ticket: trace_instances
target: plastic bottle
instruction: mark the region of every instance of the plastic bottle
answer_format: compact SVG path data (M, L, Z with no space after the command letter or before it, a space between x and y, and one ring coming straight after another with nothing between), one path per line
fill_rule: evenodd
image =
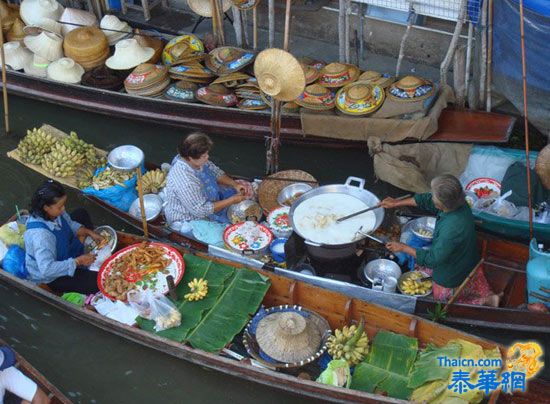
M532 239L530 243L530 259L527 265L527 282L528 304L541 302L550 308L550 302L546 302L531 296L531 291L544 296L549 296L548 293L543 292L540 287L550 289L550 252L545 252L540 249L536 239Z

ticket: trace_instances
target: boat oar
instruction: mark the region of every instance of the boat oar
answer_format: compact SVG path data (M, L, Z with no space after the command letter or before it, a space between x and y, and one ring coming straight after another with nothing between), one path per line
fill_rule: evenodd
M9 118L8 95L7 90L7 86L6 69L4 48L2 44L4 43L4 37L2 29L0 29L0 52L2 73L3 99L4 113L4 117L5 133L8 134L10 133ZM0 26L2 22L2 18L0 16Z
M448 307L453 304L463 289L469 282L473 277L477 271L482 265L484 261L483 257L480 260L468 276L462 283L454 293L453 295L446 304L442 310L447 311Z
M341 222L359 215L370 211L381 207L381 202L374 206L357 212L351 214L337 219L336 222ZM396 200L402 200L411 197L411 194L407 194L400 197L396 198Z

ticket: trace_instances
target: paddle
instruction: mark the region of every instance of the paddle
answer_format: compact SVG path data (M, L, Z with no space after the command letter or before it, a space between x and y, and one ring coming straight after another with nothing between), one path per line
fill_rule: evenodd
M477 271L482 265L484 261L483 257L480 260L470 273L468 276L462 283L455 291L453 295L446 304L443 309L443 311L447 311L449 306L451 306L457 298L463 289L469 282L473 277Z
M382 203L378 203L378 204L372 207L359 211L343 217L337 219L336 222L341 222L348 219L359 215L375 209L380 208L381 204ZM402 196L395 199L396 200L403 200L407 198L411 197L411 193L406 195Z

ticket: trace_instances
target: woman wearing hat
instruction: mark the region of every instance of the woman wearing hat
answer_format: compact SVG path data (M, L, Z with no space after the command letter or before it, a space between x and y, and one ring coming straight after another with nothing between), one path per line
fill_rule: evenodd
M206 219L223 223L230 223L226 213L228 207L245 199L245 186L239 184L209 160L209 153L213 144L210 138L202 133L194 133L187 136L178 147L178 154L174 159L172 166L168 175L166 188L167 204L165 208L165 214L169 224L176 222L186 222L197 220Z
M24 236L26 255L25 261L30 280L36 283L46 283L50 288L59 293L70 292L77 292L85 294L91 294L98 292L97 279L97 273L87 269L95 260L95 254L84 254L84 248L82 242L88 235L96 242L102 241L102 237L98 234L72 219L65 211L67 196L62 185L58 181L48 180L35 191L31 201L31 215L28 221ZM86 211L81 210L73 212L73 219L79 217L79 221L92 227Z
M414 258L417 266L431 268L434 283L433 290L434 298L439 301L448 301L453 295L454 289L460 286L476 266L480 259L477 247L477 240L472 212L465 200L465 196L461 185L458 179L451 175L442 175L433 179L431 183L431 193L418 194L411 198L399 201L392 198L383 199L381 206L385 208L392 208L408 206L421 208L437 216L432 243L429 249L419 248L398 242L389 242L386 247L391 251L397 253L402 252ZM493 294L480 267L456 300L463 303L498 306L499 296Z

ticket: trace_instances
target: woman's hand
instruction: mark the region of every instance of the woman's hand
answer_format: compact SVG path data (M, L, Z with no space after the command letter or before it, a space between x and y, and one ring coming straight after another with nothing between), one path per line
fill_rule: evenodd
M97 243L101 243L99 242L103 241L104 237L97 233L93 231L89 231L88 235Z
M388 209L392 209L397 207L400 206L399 203L400 201L395 199L395 198L388 197L383 200L380 202L381 207Z
M246 199L246 196L243 194L237 194L230 197L229 200L231 200L231 204L235 204L240 202Z
M398 242L388 242L385 246L388 250L395 253L400 252L405 252L408 246L405 244Z
M92 253L88 253L88 254L81 255L75 259L75 262L77 266L84 266L88 267L93 264L96 258L96 255Z
M244 195L246 194L246 187L244 185L237 183L236 182L234 186L233 184L233 188L237 191L237 194Z

